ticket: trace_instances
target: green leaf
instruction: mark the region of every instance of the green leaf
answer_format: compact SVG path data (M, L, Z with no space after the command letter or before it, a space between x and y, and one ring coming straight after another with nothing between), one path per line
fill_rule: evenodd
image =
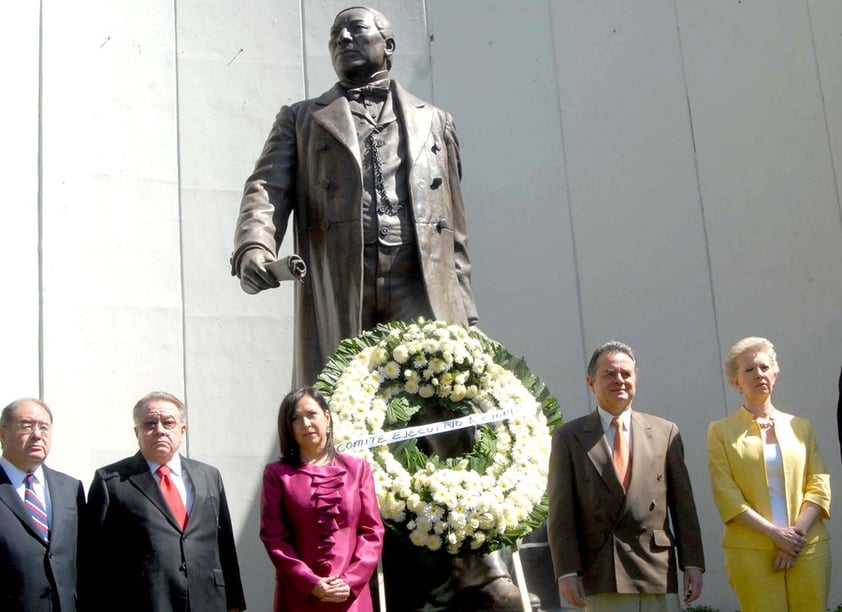
M411 401L413 396L406 393L401 393L393 398L387 407L385 418L385 423L388 425L399 424L404 425L420 410L421 406L416 402Z

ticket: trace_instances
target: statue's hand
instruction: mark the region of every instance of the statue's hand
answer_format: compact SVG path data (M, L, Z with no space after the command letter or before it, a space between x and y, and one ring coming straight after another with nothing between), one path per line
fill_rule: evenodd
M242 289L247 293L251 294L255 294L263 290L279 286L279 281L267 270L266 265L275 260L275 257L267 251L261 248L252 248L243 253L240 263L239 275Z

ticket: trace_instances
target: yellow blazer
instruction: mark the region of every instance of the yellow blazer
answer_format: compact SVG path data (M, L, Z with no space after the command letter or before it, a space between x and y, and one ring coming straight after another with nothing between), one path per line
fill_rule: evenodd
M708 465L714 498L725 526L722 541L724 548L774 549L773 541L767 537L731 520L750 508L771 521L771 509L762 440L760 429L749 412L743 407L735 414L711 423L708 432ZM807 420L777 411L775 415L775 431L781 451L784 476L786 503L789 525L795 522L803 502L808 501L818 505L822 510L821 518L829 518L831 497L830 479L817 444L812 426ZM823 521L818 519L807 535L808 544L830 538Z

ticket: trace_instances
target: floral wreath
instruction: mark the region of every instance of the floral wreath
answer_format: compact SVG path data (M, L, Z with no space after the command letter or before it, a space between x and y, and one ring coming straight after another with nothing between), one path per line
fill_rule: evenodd
M343 341L320 374L317 385L328 398L334 421L334 439L340 447L350 442L411 426L411 418L425 408L434 408L452 418L509 409L510 418L476 426L472 452L444 460L436 454L427 454L417 438L366 448L354 447L354 453L368 460L374 478L381 514L388 528L426 550L454 555L487 553L513 543L540 525L547 517L546 487L551 433L562 421L557 402L540 379L530 372L524 360L514 356L477 329L420 319L412 323L393 322L379 325L357 337Z

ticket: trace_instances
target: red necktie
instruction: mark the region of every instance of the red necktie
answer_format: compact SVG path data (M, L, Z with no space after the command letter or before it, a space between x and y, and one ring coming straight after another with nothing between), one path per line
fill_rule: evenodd
M187 514L184 503L175 485L169 477L171 470L168 466L162 465L156 471L160 478L159 486L163 495L182 530L186 524Z
M631 472L630 466L631 462L628 444L624 434L625 427L619 417L614 417L611 423L612 426L616 428L612 453L614 463L618 478L622 482L624 490L628 490Z

